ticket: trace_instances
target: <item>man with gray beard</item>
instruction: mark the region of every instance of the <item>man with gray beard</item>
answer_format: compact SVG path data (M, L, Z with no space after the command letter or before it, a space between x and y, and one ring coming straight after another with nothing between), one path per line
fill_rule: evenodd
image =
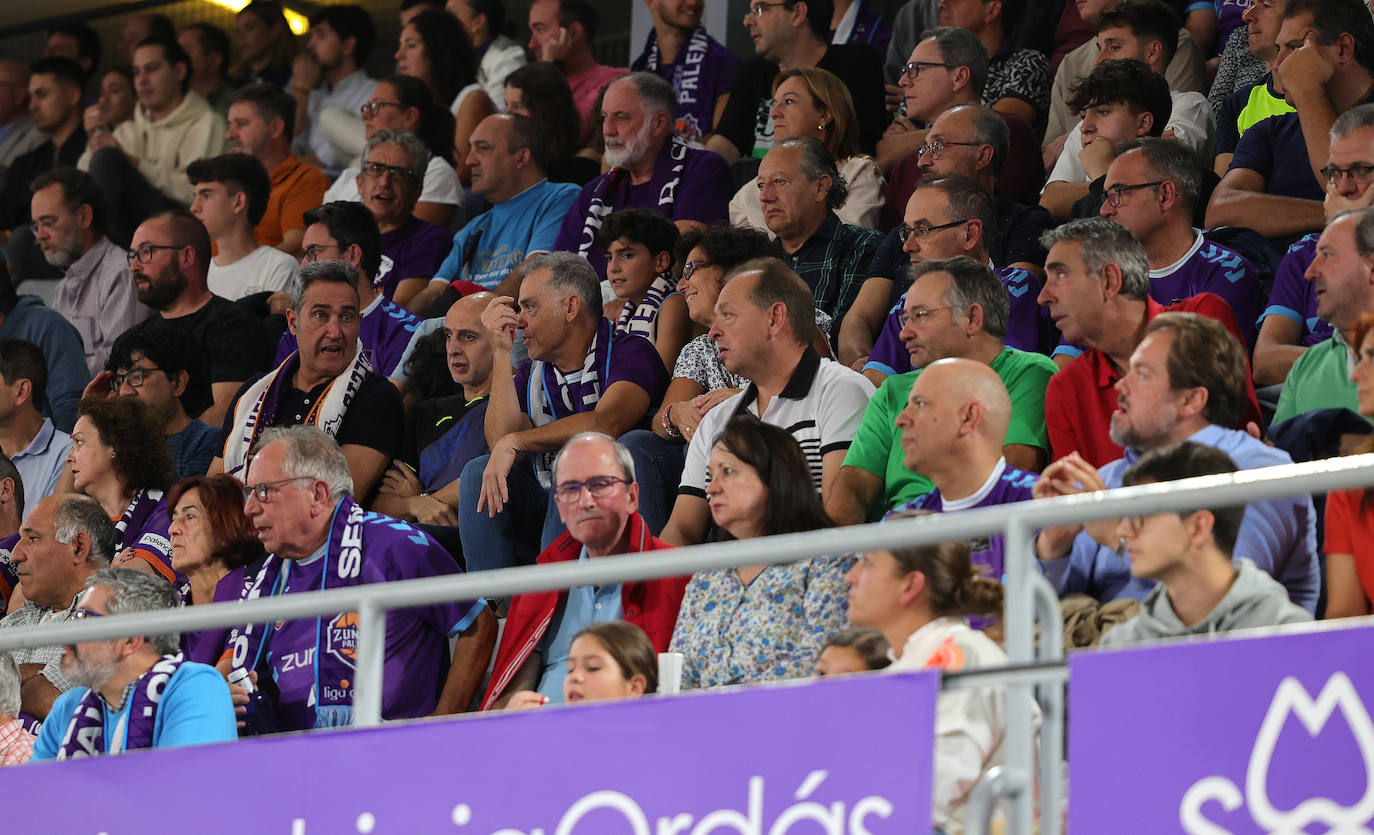
M85 349L85 363L93 376L103 368L115 339L129 328L147 318L152 310L138 301L134 282L129 277L126 252L105 236L107 210L103 196L90 175L71 167L59 167L36 177L32 185L31 215L34 235L46 262L65 271L54 295L52 307L78 329Z
M606 161L611 169L584 186L562 226L554 250L574 252L586 258L598 275L604 277L606 257L596 242L601 223L608 214L628 207L655 210L672 220L682 233L726 218L729 201L736 188L726 161L713 152L691 148L674 134L678 103L672 85L652 72L634 72L621 77L605 88L601 117Z

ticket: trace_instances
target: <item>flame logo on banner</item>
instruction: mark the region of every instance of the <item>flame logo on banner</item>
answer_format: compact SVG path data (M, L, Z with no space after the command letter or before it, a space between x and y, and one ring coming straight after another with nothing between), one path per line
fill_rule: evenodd
M1179 809L1180 825L1191 835L1232 835L1229 831L1203 816L1203 803L1216 800L1226 812L1232 812L1244 805L1256 824L1271 835L1301 835L1313 822L1327 825L1329 835L1370 834L1367 824L1374 815L1374 723L1349 678L1340 671L1330 676L1315 700L1295 677L1286 677L1281 681L1259 729L1246 771L1244 796L1232 780L1215 774L1196 781L1183 796ZM1344 716L1360 752L1365 775L1365 792L1353 806L1345 807L1326 797L1311 797L1286 812L1274 808L1267 795L1267 778L1279 736L1290 715L1296 717L1310 736L1315 739L1338 709Z

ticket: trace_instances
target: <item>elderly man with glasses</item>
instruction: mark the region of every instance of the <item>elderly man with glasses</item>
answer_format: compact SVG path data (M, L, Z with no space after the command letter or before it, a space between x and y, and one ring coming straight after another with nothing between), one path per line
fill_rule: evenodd
M174 747L230 741L237 738L233 706L225 679L211 666L187 660L180 650L180 633L175 632L74 643L63 648L61 671L75 686L58 697L35 742L33 760L62 760L123 753L130 750ZM77 622L107 616L176 608L180 602L176 591L160 578L127 568L104 568L88 578L70 619Z
M459 574L462 570L455 559L423 531L389 517L365 512L354 498L350 462L335 440L314 427L268 429L260 438L247 473L244 511L269 555L255 579L245 584L241 597L247 599ZM497 622L483 600L440 603L388 612L386 619L381 713L386 720L458 713L466 710L486 669L495 640ZM280 692L276 713L280 730L294 730L351 725L360 623L357 611L235 627L226 642L232 668L260 677L271 676ZM239 705L247 704L246 693L233 687Z
M668 649L688 577L678 577L522 594L513 598L482 709L518 707L561 702L570 646L576 634L591 623L624 620L643 628L659 653ZM606 434L587 432L575 435L562 447L553 463L553 497L566 530L537 556L540 565L671 548L653 535L637 510L639 493L630 451Z
M439 269L450 250L450 234L447 229L415 216L414 210L421 192L421 174L428 160L428 150L414 134L406 130L381 129L369 138L363 152L357 183L363 204L372 214L381 235L382 262L373 278L373 286L386 298L404 307L416 293L424 288Z

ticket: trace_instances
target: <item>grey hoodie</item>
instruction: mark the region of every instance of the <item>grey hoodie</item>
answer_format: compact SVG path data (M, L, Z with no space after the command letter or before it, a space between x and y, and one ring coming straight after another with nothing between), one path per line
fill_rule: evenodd
M1226 595L1205 619L1191 627L1183 625L1171 606L1163 584L1158 584L1144 600L1139 614L1106 632L1102 638L1101 646L1196 635L1206 635L1249 627L1268 626L1311 621L1312 617L1307 611L1290 602L1286 589L1247 559L1239 558L1233 561L1237 569L1237 577Z

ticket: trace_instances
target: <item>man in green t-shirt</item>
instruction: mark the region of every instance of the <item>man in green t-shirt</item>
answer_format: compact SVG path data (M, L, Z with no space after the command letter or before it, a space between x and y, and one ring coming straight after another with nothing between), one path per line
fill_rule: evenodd
M988 364L1005 384L1012 403L1011 419L1003 445L1008 466L1037 473L1045 463L1050 448L1044 418L1045 391L1057 367L1048 357L1005 347L1003 339L1009 314L1008 291L989 267L965 256L924 261L913 268L914 279L903 307L901 336L910 355L913 371L887 378L870 401L825 507L837 524L855 524L868 521L933 489L929 480L905 466L900 433L893 421L906 406L914 381L924 367L937 360L958 357Z

